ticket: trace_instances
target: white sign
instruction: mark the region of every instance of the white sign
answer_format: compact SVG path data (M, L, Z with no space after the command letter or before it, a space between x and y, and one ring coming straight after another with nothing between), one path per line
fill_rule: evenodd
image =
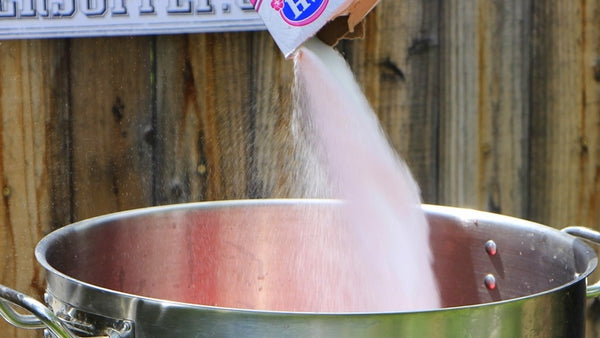
M97 36L186 33L261 30L265 28L262 20L255 11L250 0L0 0L0 39Z

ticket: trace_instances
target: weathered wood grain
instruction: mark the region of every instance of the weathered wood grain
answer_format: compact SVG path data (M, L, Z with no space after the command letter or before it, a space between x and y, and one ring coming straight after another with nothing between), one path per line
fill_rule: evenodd
M582 65L583 86L582 101L586 121L583 127L584 135L583 139L584 143L584 167L582 175L586 178L582 185L585 189L580 198L581 206L576 220L582 224L600 230L600 19L600 1L587 1L583 3L582 13Z
M534 9L533 61L531 138L532 146L530 171L531 185L530 214L533 219L560 227L573 223L598 228L600 213L598 195L600 187L600 142L600 84L598 74L598 67L600 56L600 26L598 22L599 4L593 0L569 3L557 3L550 1L536 1Z
M183 105L173 120L165 111L159 112L160 132L174 127L178 124L183 136L179 141L170 139L169 148L173 145L177 155L189 158L182 163L183 177L163 177L163 185L173 192L173 188L180 184L182 188L174 188L183 191L183 187L191 185L190 178L199 175L204 176L196 194L188 197L208 200L242 198L248 195L248 165L250 158L248 139L251 130L250 107L251 88L249 82L252 64L244 61L251 42L251 34L246 33L191 35L182 40L183 52L179 67L183 67L183 74L179 76L183 86L183 93L179 95ZM163 159L168 166L171 161L179 162L178 158L168 156Z
M441 14L441 39L440 43L441 53L440 66L441 70L440 109L440 140L439 179L440 203L445 204L475 207L479 206L481 199L478 193L477 178L477 169L479 163L478 114L478 79L477 22L479 18L475 2L468 2L457 0L443 2Z
M153 62L153 39L149 37L121 38L72 39L70 43L70 93L71 111L70 120L72 188L72 213L75 220L120 210L151 205L153 201L152 190L153 175L152 170L153 147L150 141L153 131L154 90L152 86Z
M282 173L278 170L276 153L280 148L280 141L275 141L276 130L288 126L277 121L289 116L290 110L282 101L289 105L290 87L292 78L291 61L283 59L269 35L263 31L255 33L214 34L173 37L162 37L157 40L157 95L158 108L156 120L156 194L158 203L239 198L251 198L272 196Z
M201 120L198 115L201 103L195 95L196 85L192 72L188 36L159 36L156 41L156 93L157 107L155 121L153 141L155 148L155 183L154 192L157 204L165 204L205 199L208 180L206 176L208 170L203 150L202 132L200 128Z
M440 203L489 210L522 217L526 216L525 204L528 198L528 168L529 70L530 3L526 1L468 1L457 0L443 2L441 15L440 67L441 71L440 108L440 139L439 177Z
M0 186L2 190L2 203L0 207L0 256L2 260L0 267L0 282L39 298L44 290L44 273L34 259L34 248L41 237L49 231L52 226L67 220L68 206L60 211L64 196L57 187L65 183L59 175L61 171L58 165L64 143L59 130L64 126L57 121L64 121L65 111L61 101L54 97L55 91L62 91L64 83L61 72L64 68L64 41L57 40L53 42L39 41L0 41ZM15 329L0 320L0 331L4 337L31 337L36 333Z

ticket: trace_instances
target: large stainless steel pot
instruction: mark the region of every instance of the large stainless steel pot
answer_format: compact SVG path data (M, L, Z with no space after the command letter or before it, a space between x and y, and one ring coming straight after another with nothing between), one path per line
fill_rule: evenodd
M31 328L45 327L56 336L67 337L95 335L109 337L196 337L204 336L267 337L295 336L300 337L387 337L575 337L584 335L585 298L598 295L598 287L586 285L586 277L596 268L597 256L584 242L564 232L522 220L479 211L437 206L424 206L431 228L430 240L435 260L433 264L444 308L429 311L390 313L319 313L255 310L257 303L266 304L288 292L285 283L267 283L267 279L285 278L276 274L285 271L286 255L298 240L294 238L297 228L317 219L325 226L335 220L334 211L340 206L336 201L313 200L251 200L195 203L142 209L103 216L69 225L46 236L36 247L36 257L47 272L46 302L51 310L32 298L5 287L0 287L0 313L14 325ZM568 228L568 232L598 240L600 235L584 228ZM19 314L9 302L32 311L34 315ZM219 304L240 304L221 308Z

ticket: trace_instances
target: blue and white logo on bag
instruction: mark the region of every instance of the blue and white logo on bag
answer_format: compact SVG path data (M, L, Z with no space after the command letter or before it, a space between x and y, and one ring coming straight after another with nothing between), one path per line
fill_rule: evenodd
M329 0L271 0L271 7L280 13L285 22L293 26L305 26L315 21L323 12L327 6Z

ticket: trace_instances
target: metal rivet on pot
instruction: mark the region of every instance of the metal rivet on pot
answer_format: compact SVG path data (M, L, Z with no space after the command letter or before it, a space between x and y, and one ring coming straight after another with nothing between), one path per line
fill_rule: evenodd
M492 256L496 255L497 251L497 247L496 243L492 240L488 240L485 244L485 249L487 253L491 256Z
M495 277L491 274L489 274L485 276L484 281L485 286L490 290L495 290L497 285L496 286L496 281Z

